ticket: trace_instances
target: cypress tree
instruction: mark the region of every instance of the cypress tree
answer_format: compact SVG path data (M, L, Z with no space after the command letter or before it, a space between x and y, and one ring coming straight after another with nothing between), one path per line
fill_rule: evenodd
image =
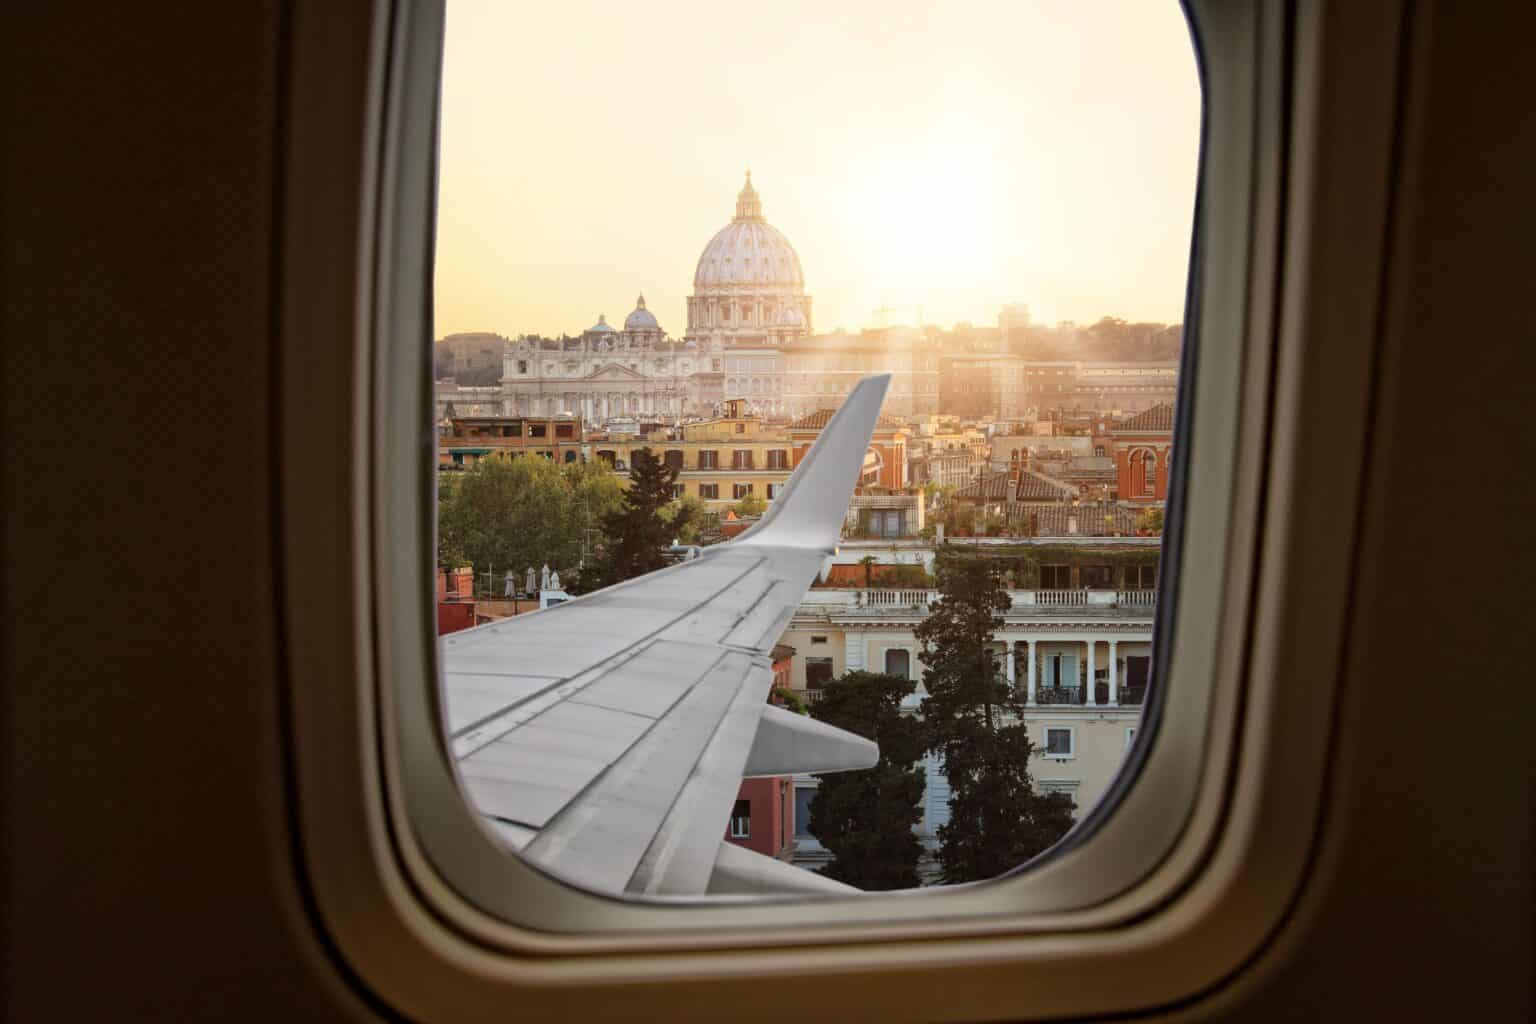
M866 891L916 887L919 883L917 866L922 850L913 830L921 816L920 803L924 787L922 768L914 765L923 754L923 740L918 720L901 712L900 700L915 690L915 684L898 676L852 671L824 686L820 700L811 706L813 717L878 742L881 758L872 769L824 775L811 804L808 829L834 856L820 873Z
M1072 824L1073 801L1062 793L1040 794L1034 790L1028 766L1034 749L1025 729L1023 699L1001 676L991 642L1011 601L998 575L985 561L946 555L937 564L939 598L915 633L923 647L924 683L929 695L922 708L926 747L939 756L951 787L950 821L939 830L941 875L945 882L962 882L997 877L1051 846Z
M603 526L607 541L593 562L583 569L576 584L577 592L583 593L609 586L664 567L668 564L663 551L670 544L672 525L661 513L670 504L678 470L667 466L647 447L632 452L629 487L623 493L619 507L603 519Z

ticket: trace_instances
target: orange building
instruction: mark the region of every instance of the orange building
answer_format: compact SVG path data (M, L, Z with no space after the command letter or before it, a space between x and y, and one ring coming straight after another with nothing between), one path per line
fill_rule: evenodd
M907 487L907 444L910 432L898 421L882 415L877 422L870 444L870 453L873 459L867 459L861 485L882 487L892 490L901 490ZM797 467L834 414L834 410L822 409L796 420L787 428L792 448L792 465Z
M1110 432L1114 442L1119 497L1121 501L1136 504L1162 503L1166 500L1172 447L1173 407L1171 403L1162 403L1120 422Z
M477 416L444 418L439 424L439 469L464 469L472 466L480 459L494 454L513 455L524 454L539 455L560 463L574 463L582 460L583 430L580 418Z

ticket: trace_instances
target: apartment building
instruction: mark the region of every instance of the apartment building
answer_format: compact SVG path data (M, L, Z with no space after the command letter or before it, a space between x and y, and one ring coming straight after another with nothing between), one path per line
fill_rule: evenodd
M454 416L439 421L438 470L456 470L469 468L487 455L537 455L562 463L574 463L583 460L583 440L582 421L578 418L509 417L502 416Z
M712 438L672 440L634 438L619 440L612 437L591 441L591 458L605 462L616 472L628 474L635 450L647 448L679 471L674 490L675 497L694 497L717 509L723 509L750 495L773 501L793 470L790 444L785 438L754 432Z

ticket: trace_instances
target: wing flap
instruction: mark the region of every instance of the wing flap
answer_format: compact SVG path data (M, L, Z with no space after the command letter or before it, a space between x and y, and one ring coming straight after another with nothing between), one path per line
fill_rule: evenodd
M878 760L879 748L874 742L850 732L778 707L768 706L762 711L757 730L744 770L746 776L774 776L801 773L858 770L873 767Z
M624 891L662 825L670 816L710 742L716 737L720 722L743 689L742 682L751 666L745 654L727 653L708 665L706 673L646 733L548 823L524 849L525 857L572 881L607 891Z

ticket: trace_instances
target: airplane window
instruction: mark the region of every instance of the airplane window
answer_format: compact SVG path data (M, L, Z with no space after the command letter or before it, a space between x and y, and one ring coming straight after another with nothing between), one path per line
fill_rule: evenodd
M443 65L432 346L438 655L446 749L473 814L539 872L592 891L633 898L844 895L995 879L1063 843L1139 761L1125 752L1159 694L1159 566L1178 480L1172 458L1187 346L1185 304L1203 109L1186 18L1176 3L998 4L960 16L937 7L895 27L878 8L830 21L812 4L720 9L698 25L619 7L592 19L580 4L511 9L488 0L454 0L448 11ZM724 29L755 42L723 53L700 42ZM720 372L721 359L761 375L750 390ZM646 53L644 75L613 54Z

